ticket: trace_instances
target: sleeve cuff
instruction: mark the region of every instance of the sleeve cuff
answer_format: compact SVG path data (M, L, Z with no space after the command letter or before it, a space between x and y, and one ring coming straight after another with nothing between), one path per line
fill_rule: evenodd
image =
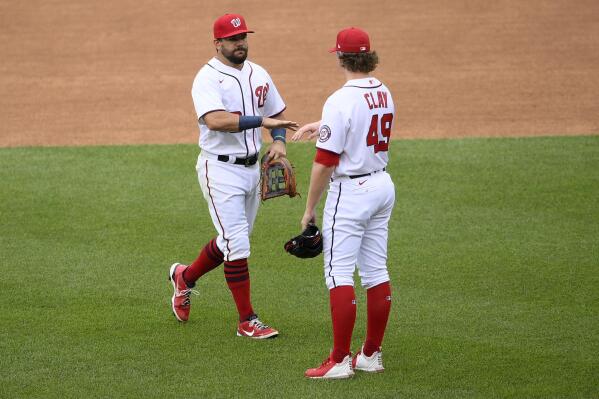
M222 111L227 111L224 109L212 109L214 110L210 110L203 113L198 119L199 122L202 122L204 117L208 114L213 112Z
M314 162L321 164L328 167L337 166L339 163L340 158L340 154L335 153L335 152L319 148L317 150L315 157Z
M273 114L267 117L272 118L282 113L286 110L286 105L283 109L278 112Z

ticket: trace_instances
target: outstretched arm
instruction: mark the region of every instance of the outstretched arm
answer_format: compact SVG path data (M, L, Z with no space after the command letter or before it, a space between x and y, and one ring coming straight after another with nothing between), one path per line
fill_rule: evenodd
M288 128L295 131L300 125L296 122L279 119L255 116L240 116L240 115L224 111L216 111L205 114L202 118L210 130L225 132L238 132L242 130L261 127L264 127L268 129L281 128ZM276 116L279 117L282 113Z
M282 112L270 118L266 117L263 117L263 122L262 126L268 129L281 128L289 129L295 132L300 125L296 122L285 120L283 111Z
M292 137L292 141L299 141L304 135L304 134L308 133L308 139L312 139L318 136L319 132L318 132L321 120L310 123L309 123L299 128L296 132Z

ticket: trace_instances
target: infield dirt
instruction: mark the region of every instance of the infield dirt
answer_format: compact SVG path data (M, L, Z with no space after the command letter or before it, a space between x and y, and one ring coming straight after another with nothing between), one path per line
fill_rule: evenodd
M189 88L196 72L214 53L211 34L213 20L226 12L241 12L255 33L250 38L250 59L266 67L288 104L287 117L302 123L318 120L324 99L344 82L332 55L327 52L340 28L354 25L370 32L373 46L382 60L375 74L387 84L395 96L399 120L392 135L402 138L431 138L485 136L578 135L599 134L599 2L595 0L465 1L378 1L368 6L362 1L305 1L301 2L257 1L123 1L85 2L65 0L46 2L16 2L0 1L0 110L0 146L166 143L196 143L197 129Z

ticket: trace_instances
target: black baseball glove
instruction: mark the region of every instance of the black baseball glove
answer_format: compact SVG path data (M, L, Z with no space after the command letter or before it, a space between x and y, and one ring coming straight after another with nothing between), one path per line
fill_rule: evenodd
M321 232L315 224L309 224L305 230L299 235L288 241L284 246L285 250L289 253L299 258L310 258L318 256L323 251L323 244Z

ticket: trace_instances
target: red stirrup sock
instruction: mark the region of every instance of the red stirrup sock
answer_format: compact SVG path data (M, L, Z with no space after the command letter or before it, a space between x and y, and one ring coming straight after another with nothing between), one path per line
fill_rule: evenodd
M194 262L184 270L183 275L184 280L189 286L193 286L196 281L202 276L220 265L223 261L223 255L222 253L216 244L216 237L206 244Z
M254 314L250 297L250 280L247 259L237 259L239 260L229 261L224 263L224 272L227 283L237 307L240 321L246 320Z
M355 292L353 286L340 286L330 290L330 304L333 329L334 344L333 346L332 359L339 364L350 352L351 340L356 317L356 309Z
M367 290L367 333L363 351L364 355L370 356L381 347L384 335L390 312L391 304L391 290L389 282L385 282Z

